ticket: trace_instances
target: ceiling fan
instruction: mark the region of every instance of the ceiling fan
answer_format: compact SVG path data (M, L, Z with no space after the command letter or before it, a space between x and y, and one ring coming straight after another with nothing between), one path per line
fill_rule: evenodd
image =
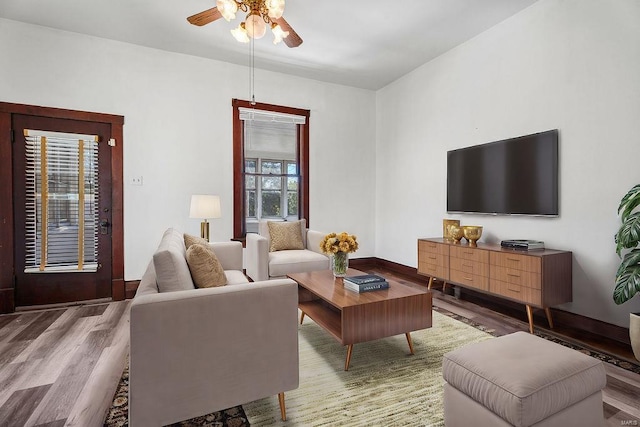
M188 22L197 26L202 26L217 20L222 17L228 21L235 19L237 11L248 12L245 21L239 24L237 28L231 31L232 35L240 42L248 43L251 38L258 39L264 36L268 25L274 34L274 45L283 40L290 49L299 46L303 41L299 36L282 16L284 9L285 0L217 0L215 7L193 15L187 18Z

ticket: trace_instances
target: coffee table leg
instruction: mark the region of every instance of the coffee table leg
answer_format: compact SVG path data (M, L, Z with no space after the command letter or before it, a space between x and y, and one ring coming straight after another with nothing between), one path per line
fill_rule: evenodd
M410 354L414 355L414 351L411 337L409 332L408 332L405 334L407 339L410 351Z
M305 315L305 314L302 310L300 320L300 324L302 325Z
M353 344L349 344L347 350L347 354L345 364L345 371L349 371L348 370L350 363L351 355L352 357Z

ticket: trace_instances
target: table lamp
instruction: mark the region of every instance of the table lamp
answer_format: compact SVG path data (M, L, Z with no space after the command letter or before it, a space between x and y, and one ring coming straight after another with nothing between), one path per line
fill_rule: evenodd
M220 198L216 195L192 195L190 207L190 218L200 218L204 220L201 223L201 237L209 241L209 223L206 219L221 218Z

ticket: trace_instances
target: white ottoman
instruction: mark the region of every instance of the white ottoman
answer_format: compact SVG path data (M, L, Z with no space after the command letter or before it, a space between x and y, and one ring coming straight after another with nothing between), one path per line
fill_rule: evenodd
M602 362L579 352L524 332L519 332L463 347L443 355L443 376L446 382L444 389L444 409L445 425L449 427L462 426L499 426L536 427L577 425L602 427L603 423L602 389L606 384L605 370Z

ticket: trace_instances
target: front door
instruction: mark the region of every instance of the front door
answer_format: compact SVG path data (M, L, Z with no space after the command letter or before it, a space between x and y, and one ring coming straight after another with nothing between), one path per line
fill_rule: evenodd
M25 306L60 303L111 297L112 253L111 229L112 207L111 148L108 143L111 137L111 124L15 114L12 117L12 128L15 133L13 157L14 256L15 292L16 306Z

